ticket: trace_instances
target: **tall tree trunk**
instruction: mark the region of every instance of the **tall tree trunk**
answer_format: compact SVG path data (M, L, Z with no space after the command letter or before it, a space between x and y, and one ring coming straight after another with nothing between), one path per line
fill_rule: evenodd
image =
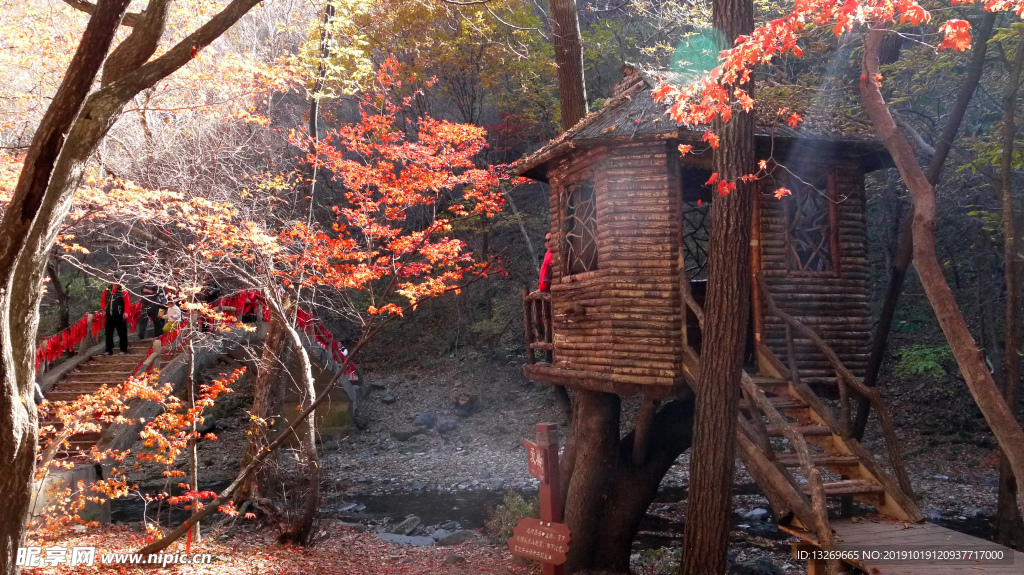
M1004 397L1014 417L1019 413L1020 363L1020 262L1013 195L1013 158L1016 129L1015 113L1022 69L1024 65L1024 30L1018 33L1021 39L1009 74L1007 91L1003 104L1004 111L1000 190L1002 207L1002 224L1004 240L1004 275L1006 280L1004 376ZM1007 457L1003 453L1000 457L1000 471L997 518L997 539L1000 543L1017 547L1024 545L1024 525L1015 503L1017 496L1017 485Z
M284 331L282 322L276 315L272 315L269 325L255 382L252 415L257 419L250 422L246 450L243 456L240 468L244 469L255 457L259 450L265 447L268 429L266 420L270 416L272 407L276 398L275 390L281 374L281 358L284 341ZM261 471L258 469L246 477L234 495L233 500L237 505L250 498L253 490L261 481Z
M575 0L550 0L550 15L555 57L562 129L567 130L572 127L588 113L587 98L584 79L582 40L580 30L576 4Z
M306 420L307 429L302 439L303 450L306 460L306 476L309 480L307 494L299 517L287 532L281 534L279 541L283 543L292 542L304 545L309 544L309 538L312 533L319 502L319 493L321 474L316 442L315 409ZM302 398L300 411L306 409L316 401L315 382L309 357L298 331L287 323L283 323L283 333L288 338L298 362L301 380Z
M876 83L878 75L878 50L885 33L885 28L878 27L867 32L860 89L865 110L872 121L880 138L892 156L913 200L914 205L913 232L914 255L913 262L925 292L971 393L1008 460L1015 476L1024 478L1024 432L1002 396L962 315L944 276L935 251L936 204L934 190L918 164L912 147L896 125ZM1024 501L1018 493L1017 505L1024 509Z
M996 14L988 11L984 16L975 36L973 53L964 82L961 86L938 140L925 177L932 187L937 183L943 167L983 72L988 40L991 36ZM891 267L878 322L874 331L864 382L869 387L877 386L877 381L886 350L892 323L905 278L913 256L913 233L912 226L913 212L904 221L899 237L897 250ZM860 398L851 436L859 440L863 438L870 411L870 402L865 398Z
M58 330L62 331L70 327L70 316L69 297L68 290L61 281L59 273L59 260L51 257L47 262L46 271L49 278L51 287L58 306Z
M720 144L713 154L712 166L722 181L737 182L736 190L725 196L715 198L711 205L711 232L709 244L709 265L702 351L696 395L696 421L691 459L690 484L687 507L687 527L684 531L681 573L685 575L711 575L725 573L728 545L735 458L736 425L741 387L740 379L748 325L751 296L750 249L752 213L752 185L740 181L741 176L755 172L754 123L752 114L741 111L718 129ZM751 0L713 0L713 25L721 34L722 49L731 46L736 37L753 30L753 4ZM744 86L753 96L751 84Z
M50 192L55 166L65 140L107 55L115 33L129 5L129 0L101 0L89 21L66 73L32 140L17 184L0 224L0 469L0 499L5 505L4 513L0 514L0 574L16 574L20 569L15 565L17 550L23 542L32 492L37 442L37 419L33 397L35 341L38 325L38 311L42 293L42 275L53 241L53 232L43 239L43 229L55 228L53 219L63 220L73 191L67 188L55 194Z
M620 439L619 431L621 402L617 395L578 389L574 394L571 436L561 461L572 451L570 472L563 474L568 485L565 501L565 521L573 535L565 571L569 573L582 570L628 572L633 540L640 522L652 501L665 474L682 452L690 446L694 408L692 396L668 402L655 413L651 410L647 421L649 432L638 440L636 429ZM639 440L643 456L633 453Z
M574 395L574 424L571 431L575 448L574 464L566 499L564 517L572 535L572 543L565 570L570 573L583 569L597 569L594 559L602 544L601 531L604 527L601 521L604 499L613 491L614 463L618 448L620 428L620 399L617 395L580 389Z

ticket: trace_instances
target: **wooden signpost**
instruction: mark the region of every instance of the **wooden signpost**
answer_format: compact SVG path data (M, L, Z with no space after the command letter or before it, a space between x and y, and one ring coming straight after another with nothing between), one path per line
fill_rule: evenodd
M540 481L540 519L522 518L513 531L514 535L507 542L512 554L541 562L543 575L561 575L569 548L570 534L568 527L561 523L562 513L558 459L558 425L551 423L537 424L536 443L527 440L523 441L527 451L529 473Z

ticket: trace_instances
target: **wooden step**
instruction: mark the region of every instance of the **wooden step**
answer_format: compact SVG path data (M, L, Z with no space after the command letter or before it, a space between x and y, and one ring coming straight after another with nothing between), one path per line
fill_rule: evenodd
M766 390L777 388L787 388L789 384L788 380L779 378L760 376L750 376L754 384Z
M49 401L54 402L70 402L75 400L84 395L87 395L96 390L90 391L81 390L83 391L51 391L45 394L45 398Z
M795 425L791 427L799 433L808 437L819 437L832 435L831 430L826 426L807 425L803 426L797 426ZM770 436L775 437L784 437L784 435L780 429L773 425L771 426L767 426L767 430Z
M843 456L824 454L812 454L811 458L813 465L821 467L836 467L855 466L859 464L858 458L854 456ZM783 453L775 455L778 462L787 467L799 467L802 466L796 453Z
M87 362L79 366L72 374L89 374L132 369L138 364L137 357L140 358L143 356L117 356L118 360L124 361L115 361L110 358L106 358L106 361L93 361Z
M885 493L884 487L870 480L858 479L823 482L823 486L826 496L830 497L841 496L870 495L881 495ZM810 495L810 486L804 483L803 488L804 493Z
M66 377L63 383L80 383L105 382L118 380L122 381L130 376L135 367L133 364L132 368L119 370L84 372L73 372Z
M116 352L112 355L100 355L93 358L88 364L105 365L114 365L130 363L133 361L139 361L148 355L148 349L146 352L134 353L129 353L125 355L121 355Z
M797 409L809 407L806 403L801 400L790 397L782 396L780 397L768 397L769 403L778 410ZM749 408L745 400L741 400L739 406L741 410L748 410Z
M93 381L77 381L65 381L58 382L58 384L49 391L57 391L66 392L75 391L77 392L82 391L91 393L100 388L103 382Z

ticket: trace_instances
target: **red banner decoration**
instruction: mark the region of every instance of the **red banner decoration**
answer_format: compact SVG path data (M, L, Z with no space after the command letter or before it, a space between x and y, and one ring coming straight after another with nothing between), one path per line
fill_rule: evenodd
M86 313L80 320L67 329L55 335L41 339L37 347L35 362L36 369L58 360L66 352L74 351L85 337L98 338L105 327L105 314L101 311ZM323 349L329 352L331 359L340 366L345 364L349 351L339 344L332 333L309 312L300 307L296 312L296 323L299 330L311 335L316 343ZM262 306L262 321L269 321L271 312L261 291L257 290L244 290L232 296L220 297L211 307L233 308L238 316L255 315L257 305ZM169 355L187 321L182 321L175 330L159 337L164 353ZM141 300L127 306L129 332L135 331L143 312ZM355 365L350 363L344 373L351 378L355 376ZM89 317L92 313L92 326L89 330Z
M40 365L52 363L57 360L66 352L73 352L87 335L89 313L87 313L77 322L58 334L41 339L38 344L35 361L37 370ZM89 312L101 318L103 316L95 312ZM94 326L93 332L99 332Z

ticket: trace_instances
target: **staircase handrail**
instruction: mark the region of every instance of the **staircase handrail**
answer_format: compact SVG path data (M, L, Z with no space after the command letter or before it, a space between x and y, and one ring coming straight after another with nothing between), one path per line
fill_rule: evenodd
M875 388L869 388L844 366L835 351L812 329L779 308L761 274L757 273L755 277L763 296L762 300L764 312L773 315L783 321L787 327L787 347L792 348L792 330L809 339L825 357L836 373L841 397L849 405L848 385L856 393L869 400L877 415L885 444L893 470L900 488L910 501L914 501L914 491L904 464L891 418L879 391ZM848 408L842 410L844 419L839 429L832 429L846 441L854 441L849 435L849 423L850 413ZM798 377L792 363L790 369L791 377ZM791 358L796 362L789 348Z
M741 373L741 384L743 395L747 398L751 411L755 407L765 414L772 423L790 442L796 452L801 468L808 480L811 494L813 525L807 525L816 531L819 541L823 546L830 547L833 543L832 532L828 522L826 494L820 472L814 464L805 439L778 411L766 397L763 390L755 384L744 369ZM682 270L681 274L680 289L683 301L693 312L702 331L704 327L704 315L703 308L692 295L684 266L680 266ZM759 440L755 442L769 460L774 459L763 423L757 415L751 412L754 427L752 431ZM737 430L738 435L743 433L744 418L738 414L740 426ZM837 572L838 563L832 561L829 566L831 572ZM793 483L793 479L789 472L780 467L780 471Z
M830 548L834 542L828 520L826 495L820 472L813 462L805 439L801 433L797 432L769 401L763 390L754 383L746 372L741 371L741 384L746 396L754 402L750 406L752 410L754 405L768 417L769 421L789 440L797 455L802 469L808 481L811 493L812 509L815 522L814 528L817 534L819 545L825 548Z

